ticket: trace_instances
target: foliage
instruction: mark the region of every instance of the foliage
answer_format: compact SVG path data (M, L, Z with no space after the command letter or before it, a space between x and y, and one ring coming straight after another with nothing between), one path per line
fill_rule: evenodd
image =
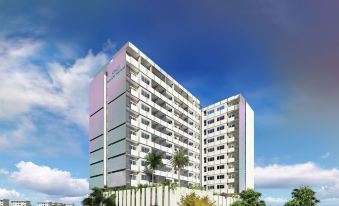
M189 161L189 157L182 151L177 151L174 155L171 161L171 163L174 168L178 173L178 177L179 187L180 185L180 173L181 169L188 165Z
M302 187L294 189L292 192L292 198L294 198L283 205L286 206L313 206L317 205L320 202L317 198L316 200L315 194L316 194L310 187L306 186L302 186Z
M199 185L191 185L187 188L195 190L204 190L204 187L203 187Z
M182 196L179 203L179 206L214 206L214 204L207 196L201 197L200 197L193 192L193 193L190 194L185 196Z
M101 205L110 206L115 206L115 196L114 194L109 197L105 198L101 189L97 188L93 188L91 193L90 193L88 197L83 200L82 203L85 206L103 206Z
M249 189L242 191L240 194L240 200L237 201L232 204L231 206L266 206L266 203L262 200L259 199L261 195L262 194L258 192L253 189Z
M152 184L154 181L154 170L156 170L158 166L160 166L162 163L162 156L159 154L155 152L150 152L152 153L148 153L145 157L145 161L146 167L145 171L150 175L152 179Z

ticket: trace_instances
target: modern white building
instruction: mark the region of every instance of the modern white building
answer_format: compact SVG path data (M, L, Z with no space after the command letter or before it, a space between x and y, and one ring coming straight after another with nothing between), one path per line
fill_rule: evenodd
M0 201L0 206L9 206L9 199L3 199L1 200Z
M103 188L130 185L134 186L140 183L148 183L149 179L144 172L145 166L144 158L148 152L154 151L162 155L164 164L155 172L155 182L161 182L165 180L177 181L177 175L169 162L176 151L181 150L185 152L189 158L189 166L185 167L181 174L182 185L203 185L210 190L212 182L203 179L212 176L212 171L203 171L209 162L204 163L205 158L215 157L218 153L203 153L211 144L203 144L206 139L212 137L212 134L203 134L207 130L212 128L213 124L203 125L204 121L213 117L218 113L206 115L204 114L220 104L224 104L226 115L234 113L234 132L228 121L228 115L222 123L226 130L214 133L232 134L235 143L230 144L229 136L215 144L223 145L226 149L221 151L225 155L226 167L233 157L234 173L227 169L213 172L213 176L224 174L223 186L213 188L228 192L237 192L247 187L253 187L253 168L249 168L253 159L253 136L239 134L249 128L253 126L253 119L248 118L247 124L240 128L239 122L242 118L240 102L246 101L239 95L220 102L201 110L200 101L184 88L149 58L133 45L128 42L115 54L111 61L100 70L90 85L89 121L90 169L90 186ZM229 100L238 105L234 107L227 104ZM235 183L230 183L232 178ZM247 137L252 139L245 141ZM240 138L245 138L242 142Z
M20 200L13 200L15 201L11 201L11 206L31 206L31 202L30 201Z
M203 142L202 146L203 166L203 177L202 184L206 189L229 193L238 193L247 188L254 188L253 174L254 164L254 112L243 97L240 95L236 95L202 109L203 113L202 118Z
M74 203L69 203L53 202L39 202L38 201L37 206L74 206Z

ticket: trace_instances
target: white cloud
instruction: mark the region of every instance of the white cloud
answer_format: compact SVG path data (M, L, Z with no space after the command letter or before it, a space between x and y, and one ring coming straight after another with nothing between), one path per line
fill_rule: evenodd
M323 159L325 159L329 157L331 155L329 154L331 153L327 152L320 157Z
M255 167L255 181L256 187L263 188L294 188L303 185L312 186L310 187L321 188L317 192L318 197L322 199L335 198L339 198L339 169L335 168L329 169L322 168L312 162L306 162L306 163L290 165L283 165L275 164L262 167Z
M11 175L12 180L18 185L25 188L41 193L48 195L55 196L70 197L74 197L83 196L87 194L89 189L89 185L86 179L76 178L71 176L70 172L44 166L37 165L31 162L25 162L21 161L21 162L17 164L18 171L13 172Z
M4 188L0 188L0 199L9 199L16 200L23 199L23 195L18 192L14 190L9 190Z
M48 46L44 42L28 39L17 39L0 37L0 119L7 120L12 120L21 114L27 113L36 107L42 107L50 111L62 114L70 121L75 123L87 129L87 105L88 83L97 70L108 61L108 56L104 53L93 54L90 50L86 56L76 59L73 64L66 66L61 63L46 59L43 49ZM64 46L61 50L65 50Z
M0 168L0 175L5 175L10 173L6 170L1 168ZM1 144L0 143L0 145L1 145Z
M278 205L282 205L284 203L288 201L288 200L283 198L277 197L272 197L268 196L268 197L261 198L267 203L265 204L273 206Z

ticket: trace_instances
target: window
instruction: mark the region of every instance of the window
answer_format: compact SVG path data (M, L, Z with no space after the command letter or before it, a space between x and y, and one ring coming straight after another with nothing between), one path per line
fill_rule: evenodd
M219 175L218 174L217 179L224 179L224 175Z
M218 146L217 149L217 150L221 150L225 148L225 146L223 144L222 146Z
M150 94L147 92L143 90L142 91L142 95L145 97L149 99L150 98Z
M150 110L151 109L147 106L143 104L142 105L141 107L144 111L149 112Z
M217 185L217 189L224 189L224 185Z
M214 176L210 176L206 179L210 180L214 180Z
M136 147L134 145L130 145L130 149L132 150L136 150Z
M224 120L224 116L221 116L217 118L217 122L218 121Z
M212 158L208 158L209 163L210 161L214 161L214 157L210 157Z
M142 166L146 166L146 162L143 160L142 159L141 164Z
M207 123L210 124L214 123L214 119L210 119L212 120L208 120Z
M150 83L149 79L143 76L141 76L142 81L146 83L148 86Z
M208 167L208 171L213 171L214 169L214 167Z
M224 105L219 107L218 106L217 111L220 111L224 109Z
M224 130L224 126L219 126L218 128L217 126L217 131Z
M209 143L214 142L214 138L211 138L210 140L209 138L207 142Z
M219 156L217 156L217 160L220 160L225 158L225 156L223 155Z
M224 139L224 135L217 137L218 142L219 140L223 140Z
M215 132L214 131L214 129L210 129L209 131L208 129L208 134Z
M217 165L217 170L224 169L226 167L223 165L219 165L218 167Z
M141 135L141 137L145 139L149 139L150 137L150 135L142 132Z
M130 177L132 180L136 180L136 175L132 174L131 173Z
M211 110L206 113L209 115L214 113L214 110Z
M149 153L150 151L150 149L145 147L143 147L142 146L141 151L145 153Z
M208 189L214 189L214 186L208 186Z
M204 144L207 144L206 139L204 139Z
M130 164L132 165L136 165L136 160L130 159Z
M211 152L215 151L214 150L214 148L210 148L206 151Z
M145 125L149 126L150 122L148 120L144 119L143 118L141 122Z
M147 180L147 176L146 175L142 175L141 179L143 180Z

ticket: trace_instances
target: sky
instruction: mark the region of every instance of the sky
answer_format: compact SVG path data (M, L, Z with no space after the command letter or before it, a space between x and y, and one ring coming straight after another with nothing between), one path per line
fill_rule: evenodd
M116 51L128 40L134 44L195 96L200 99L202 107L239 93L245 97L255 112L255 188L263 194L262 198L270 205L278 206L290 199L291 190L302 185L310 185L316 192L322 206L339 205L339 107L339 11L339 0L320 1L311 0L305 1L268 1L264 0L194 1L88 1L84 0L62 1L20 1L0 0L0 198L27 199L35 203L39 201L59 201L79 203L88 191L88 86L91 79L101 66L108 62Z

